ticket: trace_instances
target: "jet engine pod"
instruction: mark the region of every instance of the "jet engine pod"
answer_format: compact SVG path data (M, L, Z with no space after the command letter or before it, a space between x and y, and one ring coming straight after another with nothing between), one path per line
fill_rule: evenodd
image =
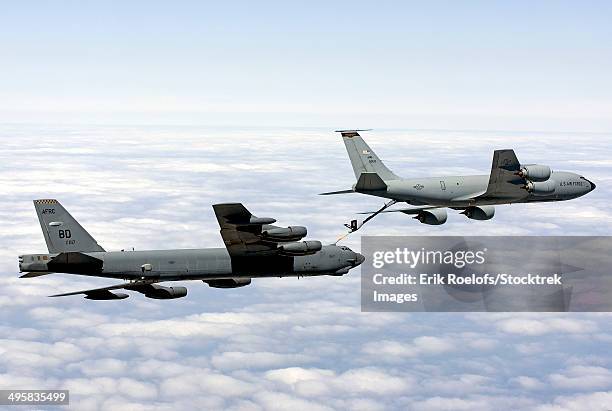
M322 249L322 243L319 241L305 241L301 242L295 242L283 244L278 247L278 249L281 255L294 256L300 256L314 254Z
M529 165L522 165L520 170L516 174L526 179L533 181L540 182L545 181L549 179L551 175L551 171L550 167L543 165L531 164Z
M430 209L420 210L418 214L413 218L424 224L433 225L439 225L444 224L447 220L447 213L445 209L437 208L433 208L435 209Z
M307 231L306 227L300 226L290 226L286 228L277 227L265 230L262 231L262 237L272 240L289 241L297 241L303 238L307 235Z
M166 287L155 284L152 284L149 289L145 293L145 297L156 299L172 299L184 297L187 295L187 288L178 286L174 287Z
M530 193L536 196L543 196L552 194L555 192L556 184L555 180L549 180L542 182L536 182L528 181L524 188Z
M488 220L494 217L495 211L495 206L486 205L484 206L472 206L465 209L462 213L471 219L478 220Z
M211 287L216 288L236 288L246 286L252 283L250 278L232 278L230 279L202 280L206 283Z

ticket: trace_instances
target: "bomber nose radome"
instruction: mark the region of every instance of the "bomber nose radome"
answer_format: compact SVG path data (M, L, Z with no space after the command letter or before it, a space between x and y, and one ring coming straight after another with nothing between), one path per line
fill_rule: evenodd
M365 256L359 253L355 253L356 255L356 261L355 266L358 266L362 264L365 260Z
M587 179L587 180L590 184L590 191L593 191L596 187L596 185L591 181Z

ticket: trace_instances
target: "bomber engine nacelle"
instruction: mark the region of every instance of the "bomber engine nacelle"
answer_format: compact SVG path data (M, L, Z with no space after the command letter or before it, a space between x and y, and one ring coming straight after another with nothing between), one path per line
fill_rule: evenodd
M145 297L156 299L172 299L185 297L187 294L187 288L179 286L167 287L155 284L151 284L151 288L145 293Z
M206 280L202 280L206 283L211 287L216 288L236 288L246 286L252 283L250 278L236 278L234 279L226 279Z
M433 225L439 225L444 224L447 220L447 213L445 209L437 208L432 209L420 210L418 214L413 218L424 224Z
M304 241L302 242L295 242L279 245L278 249L281 255L294 256L301 256L314 254L322 249L322 243L319 241Z
M494 217L495 211L495 207L490 205L483 206L471 206L465 209L462 213L467 217L471 219L478 220L488 220Z
M281 241L297 241L303 238L307 235L307 231L306 227L300 226L291 226L283 228L280 227L267 229L262 231L262 237L266 239Z
M524 188L530 193L536 196L541 196L550 195L555 192L556 184L555 180L549 180L542 182L536 182L528 181Z
M541 182L545 181L549 179L551 175L551 171L550 167L543 165L533 164L528 165L521 165L520 170L516 174L528 180L536 182Z

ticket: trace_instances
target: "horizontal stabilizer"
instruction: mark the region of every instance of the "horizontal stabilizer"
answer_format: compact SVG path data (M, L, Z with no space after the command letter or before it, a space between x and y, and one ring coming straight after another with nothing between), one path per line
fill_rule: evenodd
M33 278L50 274L54 273L52 272L29 272L20 276L19 278Z
M336 191L321 193L318 195L330 195L343 194L354 193L355 191L351 189L347 189L349 190L344 190Z

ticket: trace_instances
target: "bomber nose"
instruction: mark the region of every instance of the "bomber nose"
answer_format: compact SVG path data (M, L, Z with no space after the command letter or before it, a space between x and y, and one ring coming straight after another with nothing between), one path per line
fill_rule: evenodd
M590 191L593 191L596 187L596 185L591 181L587 179L587 180L590 184Z
M365 256L359 253L355 253L356 255L356 261L355 266L361 265L365 260Z

